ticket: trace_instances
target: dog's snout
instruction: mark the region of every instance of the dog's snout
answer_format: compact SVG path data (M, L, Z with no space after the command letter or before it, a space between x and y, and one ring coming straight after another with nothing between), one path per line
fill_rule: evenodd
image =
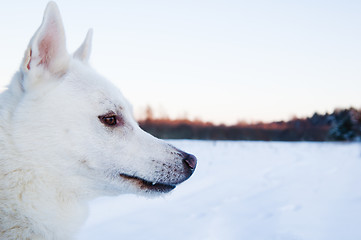
M193 172L196 167L197 163L197 159L194 155L190 154L185 154L185 158L184 156L183 160L189 168L190 168Z

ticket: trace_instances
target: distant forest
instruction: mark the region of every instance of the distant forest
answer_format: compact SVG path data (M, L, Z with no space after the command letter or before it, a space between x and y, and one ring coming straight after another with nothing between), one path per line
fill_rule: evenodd
M209 122L197 121L192 121L185 119L172 120L168 118L153 118L152 109L148 106L145 119L139 121L139 125L146 131L159 138L168 139L194 139L217 140L252 140L275 141L361 141L361 109L350 108L348 109L337 109L330 114L321 114L315 113L313 116L305 118L294 118L288 121L282 121L267 123L248 123L240 122L232 126L218 125Z

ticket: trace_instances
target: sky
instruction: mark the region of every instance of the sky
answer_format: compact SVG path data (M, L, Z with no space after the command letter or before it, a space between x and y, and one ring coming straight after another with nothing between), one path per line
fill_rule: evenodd
M136 117L140 117L148 105L153 108L156 116L185 117L218 123L234 124L238 121L264 121L287 120L294 116L302 117L310 116L316 111L320 113L331 112L336 108L347 107L361 108L361 1L307 1L279 1L257 0L253 1L221 0L199 1L195 0L169 1L114 1L82 1L56 0L61 12L66 32L68 52L73 53L82 42L88 29L94 28L93 47L90 63L98 72L115 83L133 105ZM41 23L43 12L48 1L1 0L0 17L0 29L2 33L0 40L0 86L6 86L19 66L28 42Z

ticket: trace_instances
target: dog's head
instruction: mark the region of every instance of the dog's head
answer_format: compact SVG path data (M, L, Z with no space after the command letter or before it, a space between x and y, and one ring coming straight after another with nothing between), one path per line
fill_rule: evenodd
M92 32L89 31L85 40L78 50L72 55L67 54L64 31L59 11L54 3L49 3L46 9L42 24L31 40L27 49L19 72L12 83L12 94L18 96L11 119L12 137L16 151L31 162L35 167L51 169L64 178L78 176L80 181L87 181L91 189L101 193L116 194L125 192L148 193L168 192L191 176L196 166L196 158L152 136L141 130L132 115L132 110L130 105L115 86L95 72L88 64L88 60L90 53Z

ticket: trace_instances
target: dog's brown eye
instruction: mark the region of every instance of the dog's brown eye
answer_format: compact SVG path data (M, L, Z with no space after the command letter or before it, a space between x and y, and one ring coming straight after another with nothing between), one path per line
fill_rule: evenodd
M107 115L101 116L99 116L99 120L105 125L109 126L113 126L117 125L119 121L118 120L116 115L112 114L113 115L108 114Z
M104 123L111 126L114 125L116 125L116 117L114 116L110 116L112 117L104 117L103 120Z

